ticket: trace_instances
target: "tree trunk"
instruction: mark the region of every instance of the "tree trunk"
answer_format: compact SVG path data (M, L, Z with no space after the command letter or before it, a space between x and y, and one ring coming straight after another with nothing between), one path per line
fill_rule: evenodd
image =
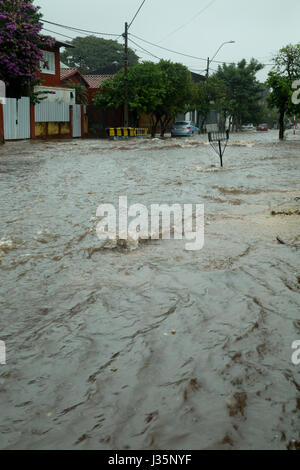
M284 133L285 129L284 122L285 110L281 109L283 110L280 110L279 127L279 138L280 140L284 140Z
M164 128L164 122L162 118L159 120L160 128L160 137L163 138L164 136L165 131Z
M171 119L164 120L162 119L160 120L161 128L161 138L164 138L164 136L171 121Z
M157 128L159 120L159 118L158 120L157 118L152 120L151 133L151 137L154 138L156 137Z
M207 119L207 115L204 117L203 117L200 123L200 126L199 126L202 133L204 132L204 124L206 123Z

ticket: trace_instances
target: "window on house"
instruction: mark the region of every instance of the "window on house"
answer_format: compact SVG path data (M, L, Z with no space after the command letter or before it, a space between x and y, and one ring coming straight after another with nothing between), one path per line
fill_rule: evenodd
M43 51L43 58L41 62L41 67L40 69L42 73L55 75L55 53L53 52Z

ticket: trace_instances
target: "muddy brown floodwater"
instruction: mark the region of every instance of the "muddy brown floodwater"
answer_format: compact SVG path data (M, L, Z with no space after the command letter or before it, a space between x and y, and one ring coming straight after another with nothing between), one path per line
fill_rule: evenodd
M299 449L300 367L292 363L292 343L300 338L300 276L299 251L300 236L299 215L300 139L289 134L287 142L278 143L277 132L234 135L225 155L223 171L205 138L165 140L30 142L9 143L0 148L0 196L1 200L0 243L1 297L0 338L6 345L6 365L0 365L0 449ZM156 203L205 204L205 247L199 252L186 252L184 240L158 240L131 247L101 250L95 232L97 207L104 202L118 205L118 197L127 195L130 204L141 203L147 206ZM276 236L291 245L278 243Z

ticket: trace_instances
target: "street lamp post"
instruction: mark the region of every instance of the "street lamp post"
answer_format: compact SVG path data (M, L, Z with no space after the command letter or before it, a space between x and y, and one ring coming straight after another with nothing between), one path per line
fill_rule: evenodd
M220 47L219 47L217 51L214 55L212 59L211 60L208 56L207 63L207 71L206 76L208 79L209 75L209 72L210 64L214 59L217 55L221 49L225 44L232 44L236 42L234 41L227 41L223 43L222 43Z

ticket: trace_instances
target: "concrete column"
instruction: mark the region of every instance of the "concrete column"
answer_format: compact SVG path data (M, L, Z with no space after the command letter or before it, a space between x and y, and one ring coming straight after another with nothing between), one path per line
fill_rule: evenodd
M71 104L70 109L70 137L73 138L73 108Z
M85 133L84 126L85 128L84 123L84 116L85 118L84 111L84 105L81 105L81 138L84 138Z
M3 109L3 105L4 104L0 103L0 144L4 144L5 143L4 136L4 118Z
M31 139L35 139L36 135L35 134L35 107L32 103L30 106L30 137Z

